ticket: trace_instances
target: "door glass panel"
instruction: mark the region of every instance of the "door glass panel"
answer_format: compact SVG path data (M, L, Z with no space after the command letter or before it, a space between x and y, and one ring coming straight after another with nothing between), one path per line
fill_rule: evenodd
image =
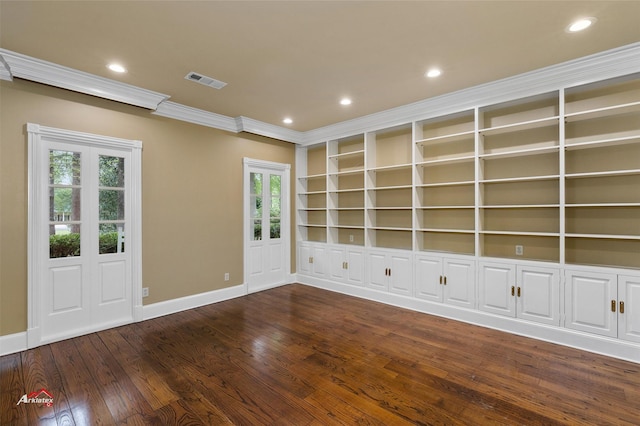
M270 238L275 239L280 238L281 234L280 224L281 214L281 175L270 175L270 213L269 217L270 225Z
M124 232L125 226L125 179L124 158L112 156L99 155L98 182L98 231L99 239L98 250L99 254L123 253L125 248L124 240L125 236Z
M124 158L120 157L107 156L99 155L99 186L103 187L124 188Z
M50 258L56 258L74 256L80 256L81 249L80 244L81 212L81 156L78 152L54 150L49 150L49 244Z
M263 201L262 192L262 173L252 173L250 175L250 191L251 205L250 220L251 230L250 234L253 241L262 240L262 199Z
M121 253L125 252L125 223L103 223L99 225L99 254Z
M99 189L99 220L124 220L124 190L106 189Z

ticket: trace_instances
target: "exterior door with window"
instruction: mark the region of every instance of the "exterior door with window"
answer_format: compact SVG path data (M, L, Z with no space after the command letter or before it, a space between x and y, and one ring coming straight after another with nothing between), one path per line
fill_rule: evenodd
M30 346L62 339L132 322L134 318L134 277L133 254L139 246L139 233L134 230L132 189L132 150L126 145L119 147L104 146L89 138L82 141L65 140L80 136L74 133L66 137L52 137L47 131L30 133L31 168L33 200L33 207L30 212L31 248L33 262L30 266L30 332L37 335L29 338Z
M285 283L288 275L289 261L289 231L288 208L289 180L289 165L254 161L245 159L245 260L245 275L248 287L248 293L258 291Z

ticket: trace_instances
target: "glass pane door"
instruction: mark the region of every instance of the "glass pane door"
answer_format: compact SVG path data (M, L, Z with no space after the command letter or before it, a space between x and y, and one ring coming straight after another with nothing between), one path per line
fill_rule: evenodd
M56 150L49 150L49 258L56 258L80 256L81 252L80 232L81 226L81 156L79 152Z
M258 241L263 239L262 232L263 210L262 212L263 190L263 174L252 172L250 174L250 226L251 230L250 235L251 240Z
M120 253L125 252L125 159L121 157L111 156L99 155L98 160L98 200L99 204L98 209L98 217L99 240L98 250L99 254Z

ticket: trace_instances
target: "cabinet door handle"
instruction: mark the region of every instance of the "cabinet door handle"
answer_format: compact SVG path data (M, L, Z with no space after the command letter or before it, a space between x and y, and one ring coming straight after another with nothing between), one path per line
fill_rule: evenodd
M517 297L521 297L521 287L518 287L517 290Z
M309 258L309 263L312 264L313 262L313 258L311 255Z
M619 312L620 314L624 314L624 301L620 301L619 304Z
M443 283L443 277L444 276L440 275L439 280L439 284L442 285Z
M391 276L391 268L388 269L389 272L389 276Z
M511 296L515 296L515 286L511 286Z
M615 300L611 300L611 310L612 312L616 312L616 302Z
M447 285L447 278L448 277L444 276L444 280L443 284L446 285Z
M345 262L345 269L348 269L349 268L348 263L349 262Z

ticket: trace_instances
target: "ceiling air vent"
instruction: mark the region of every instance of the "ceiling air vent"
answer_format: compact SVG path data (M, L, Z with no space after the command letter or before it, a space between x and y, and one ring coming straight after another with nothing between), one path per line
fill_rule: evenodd
M195 72L189 72L185 77L185 79L196 82L200 84L208 86L216 89L220 89L224 87L227 83L211 78Z

